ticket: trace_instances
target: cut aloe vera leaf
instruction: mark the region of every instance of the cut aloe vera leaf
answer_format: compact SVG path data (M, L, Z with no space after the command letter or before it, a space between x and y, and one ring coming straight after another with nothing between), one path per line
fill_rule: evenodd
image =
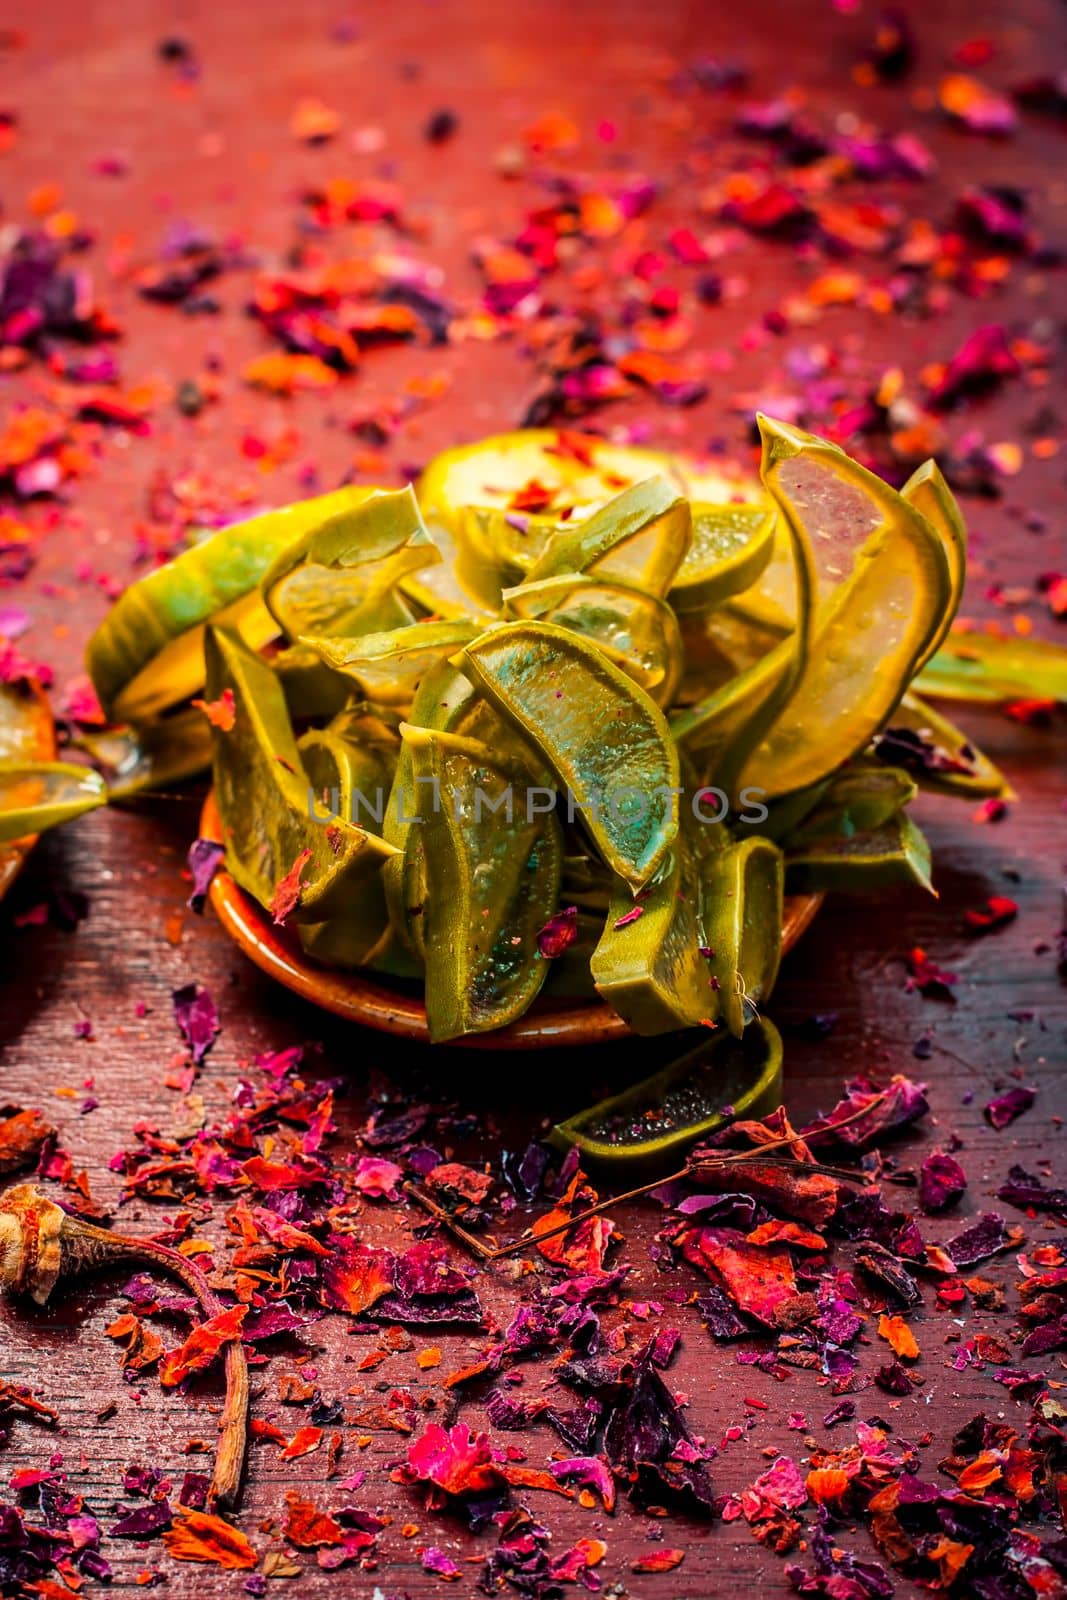
M923 695L993 704L1016 699L1067 702L1067 649L1041 640L955 629L925 666L915 686Z
M763 1118L779 1107L782 1095L782 1040L771 1022L762 1016L751 1023L740 1040L725 1033L709 1039L645 1080L580 1112L554 1127L551 1142L563 1150L577 1145L584 1162L599 1163L621 1170L663 1167L683 1161L686 1151L737 1119Z
M665 595L681 568L692 542L692 517L688 501L667 478L657 477L631 486L578 524L562 524L546 544L528 574L531 581L567 574L588 572L635 585L653 595Z
M280 683L268 665L233 633L212 626L206 635L207 691L213 703L231 703L232 724L213 728L215 793L223 828L227 867L241 887L278 915L277 896L295 870L299 875L283 914L297 921L321 921L343 907L363 876L377 871L394 850L387 842L318 806L294 736Z
M275 510L219 530L130 586L113 606L86 646L86 663L103 707L116 721L145 722L165 708L182 702L198 691L204 683L203 628L210 621L219 621L236 630L252 648L259 648L275 635L278 628L258 593L259 581L276 557L310 531L356 508L372 491L349 486L338 491Z
M92 769L69 763L16 761L0 761L0 845L38 834L76 818L107 803L108 791L103 778Z
M917 784L906 770L885 765L857 763L836 774L823 786L821 796L799 824L786 835L783 847L787 853L800 852L811 842L821 840L828 836L845 838L868 833L884 826L909 804L917 792Z
M502 599L513 617L553 622L595 642L621 670L634 679L661 707L671 704L678 689L684 654L677 618L668 603L631 585L586 574L534 580L505 591Z
M334 728L306 732L297 745L309 782L324 812L332 813L373 833L380 834L392 775L392 762L387 745L356 742ZM343 907L327 920L299 927L299 935L304 949L318 959L348 968L371 966L386 958L394 941L386 905L381 872L370 873L352 887Z
M115 802L157 789L162 790L199 776L210 768L213 748L210 725L199 707L190 706L177 709L151 723L82 733L78 742L106 771L111 801Z
M405 725L405 742L411 743L413 774L433 787L423 824L425 843L425 1000L431 1040L439 1042L504 1026L524 1014L546 978L549 965L538 949L538 935L557 908L563 856L562 830L553 812L531 814L522 791L516 792L515 774L486 759L478 742Z
M789 893L817 893L831 890L866 893L901 882L913 882L932 893L930 846L920 829L903 811L880 827L864 833L848 832L827 835L820 839L810 838L796 850L789 849L786 858L786 880Z
M935 462L931 459L917 469L901 489L901 497L922 515L941 541L949 576L949 592L940 624L934 632L917 666L920 671L939 648L948 634L962 599L966 575L967 530L956 500Z
M635 899L629 883L616 878L599 941L589 963L597 993L639 1034L652 1035L702 1024L713 1027L720 1013L720 1000L706 954L701 861L714 842L700 837L704 832L686 807L682 812L678 838L661 872ZM717 825L714 831L719 848L726 848L725 832Z
M784 870L782 853L772 841L756 835L734 843L706 858L703 875L703 920L709 970L716 984L721 1016L728 1030L738 1037L774 988L781 956Z
M625 488L655 476L666 476L693 503L722 504L740 499L761 501L760 485L728 478L716 467L707 467L690 458L628 445L618 445L595 435L570 430L546 428L518 430L445 451L431 462L418 482L419 500L427 512L451 521L464 507L480 507L510 512L537 512L558 520L582 520Z
M515 622L489 630L462 652L462 667L499 712L535 748L553 773L557 786L583 807L583 823L606 864L636 890L655 875L677 835L678 753L660 708L596 647L555 624Z
M706 506L693 504L692 509L692 540L684 561L675 577L668 596L671 605L678 614L701 613L719 607L729 598L749 589L765 570L775 549L776 514L772 508L761 505L737 504Z
M410 706L420 682L432 666L453 654L483 631L481 625L464 618L416 623L389 631L364 634L354 638L306 636L300 642L316 654L328 668L345 676L364 697L384 706Z
M808 787L863 749L892 712L941 622L950 594L949 572L941 542L928 523L893 490L835 448L798 430L763 421L768 448L767 485L779 498L787 521L805 517L826 597L814 617L806 662L788 698L741 768L739 781L775 797Z
M283 551L265 573L260 584L263 600L279 628L293 644L306 634L350 636L405 626L415 620L398 587L403 578L442 559L424 524L412 489L375 492L356 507L315 528Z

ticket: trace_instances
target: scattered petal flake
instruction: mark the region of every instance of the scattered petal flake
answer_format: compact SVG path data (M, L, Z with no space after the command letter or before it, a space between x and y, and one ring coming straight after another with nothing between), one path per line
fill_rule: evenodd
M930 1213L940 1212L957 1203L967 1186L966 1176L963 1168L954 1157L943 1151L936 1151L925 1157L920 1167L919 1190L920 1200L923 1210Z
M994 1098L984 1106L984 1116L992 1127L999 1130L1005 1128L1031 1108L1035 1101L1037 1092L1034 1088L1023 1086L1015 1086Z
M186 1042L195 1065L201 1064L205 1056L212 1046L220 1030L218 1013L213 1000L207 989L193 982L174 991L172 996L175 1019Z
M187 903L189 908L199 915L203 912L210 886L225 857L225 847L215 841L199 837L189 848L187 862L192 882L192 889Z
M46 1143L55 1136L55 1130L37 1110L8 1105L0 1107L0 1176L34 1165Z
M242 1325L247 1312L246 1306L235 1306L222 1311L195 1328L181 1347L163 1355L160 1373L163 1387L177 1386L195 1371L203 1370L213 1364L227 1343L240 1338Z
M743 1235L727 1228L707 1228L683 1234L680 1243L686 1257L720 1280L741 1311L772 1327L779 1325L778 1319L784 1308L797 1299L797 1282L791 1258L787 1250L749 1244Z
M665 1547L646 1555L633 1562L630 1569L634 1574L650 1574L673 1571L682 1564L686 1553L683 1549L672 1547Z
M258 1558L255 1549L241 1531L217 1515L181 1506L176 1513L173 1526L163 1534L163 1541L170 1555L175 1559L216 1565L227 1570L251 1569L256 1566Z
M488 1436L484 1433L472 1434L466 1423L458 1423L448 1430L438 1424L430 1424L422 1435L410 1445L407 1456L408 1464L415 1479L433 1484L453 1496L487 1491L501 1483L501 1471L491 1452Z

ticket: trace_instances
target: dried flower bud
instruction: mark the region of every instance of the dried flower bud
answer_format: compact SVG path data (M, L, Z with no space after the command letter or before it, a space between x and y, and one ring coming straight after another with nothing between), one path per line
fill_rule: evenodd
M179 1280L195 1297L209 1317L224 1309L201 1270L180 1254L158 1244L103 1229L70 1214L33 1184L20 1184L0 1193L0 1288L29 1296L40 1306L46 1303L59 1281L114 1264L146 1263ZM232 1505L237 1498L245 1458L248 1404L248 1376L244 1349L238 1339L227 1344L225 1358L226 1394L211 1492L213 1500L221 1506Z

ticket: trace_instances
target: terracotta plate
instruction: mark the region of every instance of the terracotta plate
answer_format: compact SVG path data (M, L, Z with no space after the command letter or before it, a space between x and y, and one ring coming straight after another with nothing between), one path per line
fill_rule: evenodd
M398 980L388 981L370 973L332 968L319 964L305 953L296 935L274 924L269 914L224 871L216 873L209 894L214 911L228 934L255 964L293 992L335 1014L385 1033L430 1043L424 1002L416 987ZM461 1048L538 1049L559 1045L578 1046L630 1037L632 1031L622 1019L602 1002L541 998L519 1020L502 1029L452 1042ZM783 951L788 951L806 930L822 904L822 895L787 897L784 908ZM208 793L200 820L201 836L221 843L221 823L212 791Z
M5 685L0 688L0 753L4 758L31 761L55 761L57 752L54 720L45 694L36 683ZM36 834L0 846L0 899L8 891L37 840Z

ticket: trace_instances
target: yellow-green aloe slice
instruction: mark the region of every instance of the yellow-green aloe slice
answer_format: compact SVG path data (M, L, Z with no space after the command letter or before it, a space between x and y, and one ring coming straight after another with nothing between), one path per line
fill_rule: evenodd
M429 786L424 820L426 873L425 1000L431 1039L441 1041L501 1027L522 1015L538 992L550 968L538 949L538 935L557 908L563 857L562 830L554 812L530 812L523 787L516 784L514 770L502 771L475 742L405 725L405 740L412 746L413 775Z
M307 954L325 965L348 970L364 969L403 979L416 980L422 976L422 962L400 942L388 920L381 926L369 915L366 903L362 899L324 922L300 925L297 930L301 944Z
M750 588L765 570L775 547L776 515L770 507L747 504L728 504L719 506L692 505L692 540L684 561L674 579L668 598L675 611L681 615L708 610L721 605L725 600Z
M614 444L597 436L547 428L522 430L494 436L443 452L430 463L417 484L419 499L425 510L452 520L463 507L481 507L508 512L519 510L531 485L548 493L543 505L534 497L539 513L555 519L581 520L625 488L655 476L668 476L691 502L722 504L741 498L757 501L763 499L757 484L738 482L691 459L639 447Z
M298 748L310 785L323 809L380 834L391 777L390 763L382 745L357 743L331 728L309 731L298 740ZM354 889L343 908L328 920L299 928L302 946L314 957L348 967L372 966L389 955L394 939L388 916L381 873L369 873Z
M363 877L377 870L394 849L381 839L318 805L292 731L281 685L269 666L231 631L212 626L206 634L207 693L211 704L230 704L233 715L232 727L215 726L214 789L222 822L227 866L238 883L265 907L276 909L279 889L297 871L299 891L289 913L294 921L321 921L343 907Z
M302 763L319 808L336 814L371 833L380 835L383 829L386 802L391 784L394 764L393 753L387 745L348 737L334 724L322 729L312 729L302 735L296 744Z
M655 874L675 841L678 825L674 791L679 781L678 754L663 714L648 695L593 645L554 623L517 622L494 627L468 646L460 658L462 667L503 716L533 743L553 772L558 786L582 807L582 819L596 847L610 868L637 890Z
M32 762L15 760L0 760L0 845L38 834L106 804L108 799L107 787L102 777L90 768L63 762Z
M692 542L692 517L688 501L668 479L659 477L631 486L581 522L561 524L529 571L531 581L567 574L588 572L634 584L652 594L665 596L681 567Z
M779 510L776 538L780 537L789 553L794 624L775 645L701 701L679 714L672 722L673 734L685 750L702 753L701 777L706 781L714 781L732 793L746 786L741 777L750 756L796 692L809 667L814 623L815 599L819 584L819 566L810 533L791 496L785 493L779 477L783 443L791 437L781 424L761 416L759 420L762 443L761 480Z
M966 734L915 694L909 692L894 711L887 727L876 738L874 747L880 758L905 763L921 788L969 799L993 797L1014 798L1014 792L1006 777Z
M887 485L849 459L842 451L796 429L767 422L768 460L765 480L790 521L804 519L828 595L819 606L805 666L785 704L740 769L740 784L759 787L772 798L809 786L862 749L893 712L942 619L952 591L942 543L924 518ZM868 508L862 517L857 506L857 495ZM853 532L859 522L863 539Z
M550 1139L559 1148L579 1147L584 1162L598 1162L614 1168L646 1168L670 1161L676 1165L688 1147L706 1139L735 1119L764 1117L781 1106L783 1041L767 1018L755 1018L739 1040L720 1032L645 1080L578 1113L554 1127Z
M103 707L115 721L141 722L195 694L203 685L203 627L216 619L235 629L255 649L268 641L278 631L257 590L260 578L281 552L312 530L357 507L373 490L348 487L222 528L130 586L116 602L87 644L86 664Z
M1017 699L1045 699L1067 703L1067 649L1041 640L960 629L952 632L924 668L916 686L924 695L977 702L994 703Z
M355 507L314 528L282 552L263 575L261 589L265 605L290 643L307 634L346 635L384 631L413 622L412 612L397 589L401 578L442 559L424 524L411 487L394 491L375 491Z
M703 877L703 920L709 970L715 981L722 1019L730 1033L738 1036L774 987L781 955L784 866L782 853L771 840L753 835L707 856Z
M793 608L793 566L784 531L780 526L772 541L773 555L765 564L754 585L728 595L725 609L707 623L711 638L721 638L728 653L733 645L734 658L741 649L740 665L747 665L743 655L767 646L791 631ZM949 575L949 593L939 627L934 632L916 669L920 671L946 637L961 599L966 571L966 530L956 500L933 460L918 468L899 493L921 514L941 540ZM871 524L861 514L857 524L862 530ZM695 525L700 520L695 508Z
M685 671L678 699L679 711L698 704L726 686L731 679L755 666L791 633L793 629L786 629L784 634L769 632L736 616L728 602L711 612L681 614L679 621L684 655Z
M326 666L352 680L364 696L383 706L410 705L419 683L432 666L475 638L483 630L480 625L465 619L426 621L385 632L367 633L351 639L307 636L300 641L313 651Z
M932 893L930 847L924 835L905 812L901 812L879 827L866 832L829 833L820 839L810 838L796 849L789 848L786 858L787 881L790 893L816 893L830 890L865 893L900 882L913 882Z
M663 707L672 703L678 688L684 655L678 620L669 604L635 586L586 574L563 576L531 581L504 591L503 599L508 614L516 618L554 622L594 641L623 670L637 682Z
M589 963L597 993L639 1034L652 1035L702 1024L713 1026L720 1013L719 998L706 955L701 886L701 862L712 841L700 838L703 831L686 806L682 809L678 836L669 857L655 879L634 897L630 884L616 878L601 936ZM724 830L716 826L718 848L725 848Z
M871 763L855 763L836 774L827 782L818 798L805 817L785 835L783 845L786 852L801 852L811 841L819 841L830 835L844 839L862 833L869 833L884 826L909 804L917 792L917 785L908 772L899 768Z
M36 682L20 679L0 684L0 760L10 762L35 763L56 759L56 741L54 721L44 692ZM35 835L31 834L0 848L0 899L5 894L17 876L35 841Z
M941 540L949 575L949 593L941 623L935 631L918 665L919 672L939 648L948 634L962 598L966 575L967 545L967 530L956 500L936 463L929 459L914 472L901 489L901 497L922 515Z
M383 836L398 852L384 866L382 875L391 924L397 938L420 960L425 954L426 861L424 828L416 819L421 817L426 786L416 784L412 758L412 744L409 738L400 744L383 826ZM515 740L509 729L502 740L502 720L469 680L449 662L440 662L426 674L413 701L409 719L413 726L478 738L497 747Z
M474 588L465 581L463 542L455 529L438 515L426 518L426 528L442 559L400 578L398 590L413 608L416 618L452 619L484 614L488 620L499 609L498 590L490 586L488 591L489 603L477 597L480 592L484 593L491 558L487 558L487 565L483 567L480 556L473 566Z
M523 581L543 551L545 545L556 532L557 524L550 518L511 514L484 507L465 507L458 512L454 520L455 578L461 590L472 596L483 610L496 615L502 608L504 590Z

